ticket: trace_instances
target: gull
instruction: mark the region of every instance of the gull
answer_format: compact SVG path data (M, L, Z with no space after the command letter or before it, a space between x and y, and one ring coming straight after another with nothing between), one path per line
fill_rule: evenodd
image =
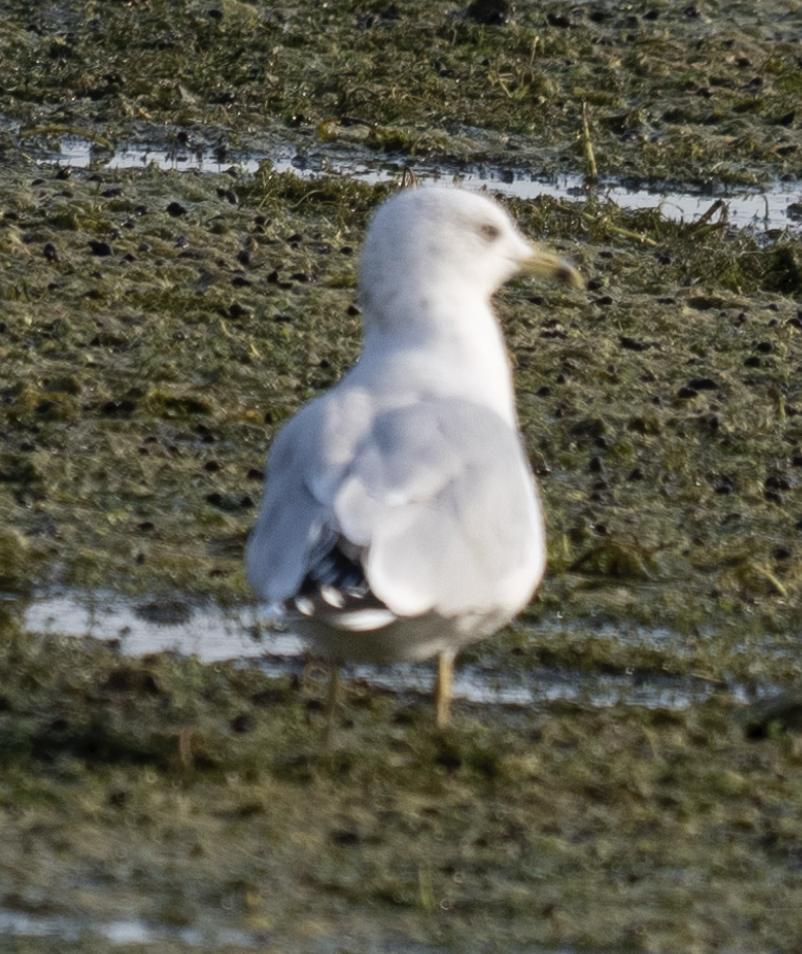
M303 407L277 434L269 454L261 511L247 548L246 565L249 582L260 598L278 607L290 626L332 667L329 702L332 714L340 664L347 661L382 664L438 657L435 697L437 727L449 724L454 658L461 647L499 631L529 602L545 570L546 540L542 507L518 426L511 366L500 327L491 305L492 294L519 270L579 286L579 274L561 258L527 240L504 209L489 198L452 187L406 188L380 206L369 227L361 256L358 301L363 317L363 345L359 361L332 389Z

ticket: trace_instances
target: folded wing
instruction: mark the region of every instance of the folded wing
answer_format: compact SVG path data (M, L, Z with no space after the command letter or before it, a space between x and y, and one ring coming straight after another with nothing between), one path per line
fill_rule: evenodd
M545 556L544 533L535 487L517 434L494 412L468 401L453 399L432 400L376 412L364 400L333 400L333 394L306 407L277 438L271 455L261 516L249 545L248 570L252 584L268 601L295 602L296 608L311 615L327 614L329 621L344 628L366 628L366 619L381 624L377 611L388 609L387 622L398 616L416 616L432 611L446 617L509 607L512 614L529 597L542 572ZM373 615L360 618L360 607Z

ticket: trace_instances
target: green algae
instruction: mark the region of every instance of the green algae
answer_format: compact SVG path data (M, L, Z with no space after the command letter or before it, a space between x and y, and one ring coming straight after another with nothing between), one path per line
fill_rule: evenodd
M445 734L435 731L427 708L388 696L352 691L334 750L323 745L322 688L267 678L251 670L158 656L129 663L93 643L6 633L3 644L2 785L5 894L16 907L35 912L81 914L100 923L115 916L124 897L127 916L174 925L236 925L271 937L276 950L303 950L345 930L358 946L393 935L436 948L473 949L478 931L494 949L568 946L598 950L670 950L681 940L707 950L722 944L735 950L758 939L763 949L793 950L800 940L798 921L776 915L797 907L801 886L793 862L802 833L797 809L802 763L798 737L777 730L749 739L726 695L684 713L651 712L619 706L603 712L553 706L543 711L515 710L490 722L463 712L457 727Z
M24 121L27 142L56 137L64 130L87 130L99 147L129 135L140 124L207 126L211 139L222 151L258 130L281 129L329 142L340 137L377 149L421 154L517 156L550 172L578 164L586 149L581 136L583 109L589 108L591 136L600 174L625 172L674 179L754 181L797 169L799 153L797 42L801 24L795 3L636 3L620 9L612 4L521 3L505 23L491 24L452 1L365 4L340 0L323 6L304 0L291 6L236 3L150 3L102 5L74 0L55 11L8 4L4 9L0 53L7 68L0 96L0 113Z
M5 259L3 291L4 420L15 433L4 445L1 461L4 515L9 524L26 523L30 536L47 538L32 548L50 563L63 563L69 581L92 584L100 574L124 586L127 577L154 584L164 572L166 585L190 590L234 574L236 596L244 593L237 559L222 565L205 552L223 537L244 533L252 518L269 428L315 391L333 382L343 364L353 360L358 346L358 320L348 313L353 287L353 250L375 195L369 189L300 187L292 177L266 173L242 183L240 205L235 210L219 191L232 185L229 175L193 180L149 170L105 176L99 185L98 174L74 175L68 191L71 208L91 207L91 218L66 225L55 212L64 200L57 176L40 180L25 216L9 208L27 175L7 182L4 224L21 235L18 254ZM328 336L332 318L348 333L315 358L311 335ZM93 253L94 237L115 234L110 255ZM348 229L330 216L336 200L353 223ZM186 214L170 215L171 200L186 208ZM123 206L115 194L120 190L133 196ZM197 526L194 540L183 535L188 524ZM99 573L84 571L94 554Z

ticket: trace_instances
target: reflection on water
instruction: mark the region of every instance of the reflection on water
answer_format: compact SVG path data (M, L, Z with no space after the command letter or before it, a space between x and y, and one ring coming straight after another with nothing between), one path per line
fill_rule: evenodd
M28 631L76 637L88 636L115 643L124 655L138 656L165 651L196 656L207 662L236 661L259 666L267 675L301 674L305 664L304 645L298 636L279 630L276 620L252 605L229 608L181 600L129 599L110 592L83 593L71 591L38 596L27 605L23 623ZM681 709L705 700L722 686L695 677L637 673L609 674L575 670L504 668L463 664L455 674L454 697L476 704L535 707L561 700L591 707L607 707L621 703L652 708ZM431 692L432 665L407 663L390 666L351 665L345 668L346 675L394 692ZM649 631L635 626L623 633L624 641L663 646L673 637L667 630ZM570 626L560 619L539 623L538 630L564 633ZM755 697L742 686L728 685L726 691L744 703ZM621 639L622 633L614 627L595 627L596 636ZM775 691L773 686L761 687L760 695Z
M24 624L29 631L74 636L88 636L118 642L123 653L132 656L164 651L197 656L207 662L261 657L267 654L281 657L302 655L303 649L300 638L285 633L262 630L255 607L227 608L194 604L183 600L156 601L145 599L135 600L100 591L96 593L57 593L33 600L25 611Z
M232 947L268 951L281 950L294 953L300 949L296 944L288 944L267 931L254 932L231 928L221 928L209 930L152 925L138 919L118 920L105 923L89 923L74 917L32 914L0 908L0 940L15 938L55 938L65 941L86 941L96 937L112 945L131 946L169 944L172 951L175 944L218 952ZM358 950L364 954L435 954L456 954L453 948L447 948L439 944L435 948L423 943L394 937L390 939L358 943ZM322 938L315 941L305 941L303 945L304 954L336 954L353 948L350 943L344 948L342 938L328 939ZM548 950L539 947L538 954L575 954L574 949L564 948ZM94 949L87 946L81 950ZM508 954L522 954L514 951Z
M262 947L268 938L240 930L223 928L212 931L203 931L191 928L173 928L165 926L153 926L136 919L112 921L104 924L85 922L77 918L57 915L45 915L0 909L0 942L4 938L56 938L66 941L78 941L92 936L103 939L114 945L137 945L172 942L179 942L191 947L197 947L209 945L218 948L231 945L250 948Z
M794 213L794 203L800 203L802 192L799 183L775 182L770 188L759 190L747 187L730 187L714 190L662 188L602 181L590 189L581 175L564 175L545 180L524 171L485 164L459 171L415 160L415 175L422 181L436 180L456 182L467 188L530 199L543 195L575 201L592 195L626 209L659 209L664 218L674 221L694 221L707 212L716 199L725 200L727 221L737 227L754 226L764 230L798 227L799 215ZM62 164L80 168L99 160L105 168L132 168L154 163L160 167L180 171L221 172L233 165L229 159L223 164L201 149L171 149L138 145L124 145L112 152L92 150L87 140L65 136L61 141L61 153L53 158ZM326 175L342 175L370 184L401 179L404 162L357 159L320 153L302 155L279 149L267 156L250 156L235 160L233 164L245 173L255 173L264 159L269 159L275 172L290 172L305 180Z

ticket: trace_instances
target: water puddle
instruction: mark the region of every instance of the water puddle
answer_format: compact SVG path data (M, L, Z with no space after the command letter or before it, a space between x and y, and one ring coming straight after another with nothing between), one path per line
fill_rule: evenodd
M206 662L253 659L267 655L277 657L301 657L304 645L296 635L261 630L255 607L227 608L215 606L206 607L179 600L162 601L129 600L112 593L64 593L50 595L34 600L25 611L24 624L29 631L78 637L89 636L118 644L122 653L131 656L141 656L156 652L169 651L184 655L195 655Z
M24 613L24 625L28 631L81 638L87 636L113 643L122 654L135 657L164 651L196 656L206 662L232 661L257 666L269 676L302 675L306 661L304 644L298 636L281 630L275 621L252 606L226 608L194 604L180 599L155 601L129 599L113 593L85 593L65 592L40 596L29 603ZM609 707L621 703L643 707L678 710L702 702L723 687L736 701L745 703L777 691L770 685L756 690L739 685L723 685L703 678L638 673L606 674L576 670L500 668L493 666L461 665L455 674L454 697L481 705L536 707L560 701L591 707ZM394 693L431 693L432 665L407 663L390 666L350 665L344 669L345 676ZM665 643L670 637L669 632L626 631L624 641L638 640L643 644ZM539 629L563 633L568 628L560 619L539 624ZM621 635L615 627L594 628L595 635L613 639Z
M683 222L695 221L707 212L716 200L723 201L723 212L717 210L715 220L723 213L731 227L751 227L763 231L800 227L802 220L802 186L795 182L774 182L770 188L723 186L718 188L682 190L676 187L603 180L590 187L581 175L563 175L547 179L523 170L484 164L460 170L414 161L414 171L418 180L452 182L469 189L530 199L543 195L574 202L592 197L628 210L655 209L667 220ZM313 180L324 175L344 176L369 184L400 180L409 161L403 158L393 161L318 151L304 155L288 148L277 148L262 156L252 155L222 162L204 148L169 148L125 143L112 152L94 147L86 140L75 137L62 137L61 152L50 159L64 165L82 169L91 165L109 169L136 168L153 163L161 168L187 172L223 172L233 165L242 172L254 174L266 159L277 173L289 172L305 180Z
M0 938L52 938L72 942L100 938L113 945L135 946L178 942L189 947L211 947L217 951L230 946L249 948L263 948L269 938L236 929L220 929L205 931L192 928L175 928L151 925L137 919L115 920L104 924L86 922L78 918L56 915L45 915L0 909Z
M221 952L231 947L250 949L297 951L300 947L267 931L257 932L233 928L222 928L205 930L153 925L139 919L116 920L105 923L90 923L76 917L35 914L0 908L0 940L14 938L48 938L71 942L101 939L113 946L139 947L146 945L169 944L171 951L176 943L183 947ZM438 945L434 948L424 943L395 937L391 939L357 943L358 950L367 954L435 954L456 954L453 949ZM303 942L304 954L334 954L351 949L352 939L340 938ZM539 954L576 954L573 948L539 949Z

